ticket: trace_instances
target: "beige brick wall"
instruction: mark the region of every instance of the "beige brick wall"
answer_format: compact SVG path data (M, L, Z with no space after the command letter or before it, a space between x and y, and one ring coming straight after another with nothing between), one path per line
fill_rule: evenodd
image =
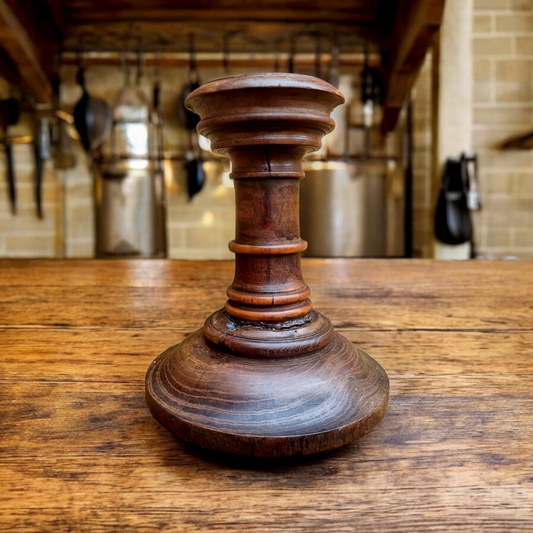
M486 257L514 256L528 258L533 257L533 151L505 151L500 148L501 143L511 136L533 130L533 0L475 0L472 26L473 78L473 93L471 133L473 149L479 154L482 210L474 214L476 244L479 253ZM414 159L414 239L415 255L430 256L431 248L428 238L432 230L435 199L430 190L432 170L431 161L431 78L430 61L427 57L413 91L414 103L415 152Z
M474 57L473 74L474 80L472 137L474 150L479 153L481 190L483 209L476 217L476 228L479 251L489 256L512 255L520 257L533 257L533 153L529 151L503 151L499 147L503 141L512 136L533 130L533 0L475 0L472 45Z

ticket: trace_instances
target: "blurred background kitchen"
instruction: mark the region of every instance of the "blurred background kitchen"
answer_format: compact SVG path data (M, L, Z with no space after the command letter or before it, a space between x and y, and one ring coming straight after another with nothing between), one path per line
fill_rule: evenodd
M338 128L324 140L322 151L309 155L301 185L301 236L309 241L308 257L348 257L533 258L533 0L256 0L181 1L159 0L0 0L0 107L2 154L0 161L0 257L166 257L184 259L232 259L226 243L233 238L235 209L229 161L211 152L208 142L195 134L196 119L182 107L185 96L196 86L218 77L255 72L280 71L316 75L339 87L348 102L333 113Z

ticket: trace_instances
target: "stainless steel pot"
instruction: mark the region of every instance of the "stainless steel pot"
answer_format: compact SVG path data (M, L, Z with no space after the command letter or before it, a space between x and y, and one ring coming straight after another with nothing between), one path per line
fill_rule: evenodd
M160 208L161 199L157 197L155 171L149 167L142 169L128 168L127 165L107 167L103 164L101 168L102 173L98 180L99 186L97 192L98 256L131 256L152 257L164 252L158 249L158 234L161 230L158 226L158 212Z
M306 177L301 182L300 208L301 230L302 237L309 242L305 255L312 257L380 257L386 255L386 178L384 173L359 173L353 164L339 162L308 162L305 166Z
M114 121L111 138L112 154L99 160L98 169L99 173L96 177L97 256L166 257L165 187L162 160L163 155L162 134L162 125L158 115L159 100L158 87L151 110L150 104L140 85L142 71L140 58L137 84L133 87L129 80L129 71L125 61L125 85L120 94L114 107Z

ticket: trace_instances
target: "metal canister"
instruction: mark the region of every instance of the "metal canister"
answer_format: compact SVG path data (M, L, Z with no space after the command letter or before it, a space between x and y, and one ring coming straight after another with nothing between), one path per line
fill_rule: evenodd
M381 257L386 255L386 174L366 172L359 172L355 165L343 162L308 162L305 167L306 176L301 182L300 209L301 231L302 238L309 242L305 255L311 257Z

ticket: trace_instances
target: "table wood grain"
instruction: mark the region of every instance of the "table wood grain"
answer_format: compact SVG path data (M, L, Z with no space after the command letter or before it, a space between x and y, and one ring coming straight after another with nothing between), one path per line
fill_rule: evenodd
M533 262L437 262L410 260L304 260L303 267L315 308L329 316L338 331L376 358L390 374L391 392L388 412L374 431L351 446L321 456L280 461L244 459L203 451L178 441L152 418L144 400L144 373L156 355L202 325L205 318L225 301L225 288L232 281L232 262L1 260L0 269L0 531L49 532L248 531L283 532L498 532L533 531Z

